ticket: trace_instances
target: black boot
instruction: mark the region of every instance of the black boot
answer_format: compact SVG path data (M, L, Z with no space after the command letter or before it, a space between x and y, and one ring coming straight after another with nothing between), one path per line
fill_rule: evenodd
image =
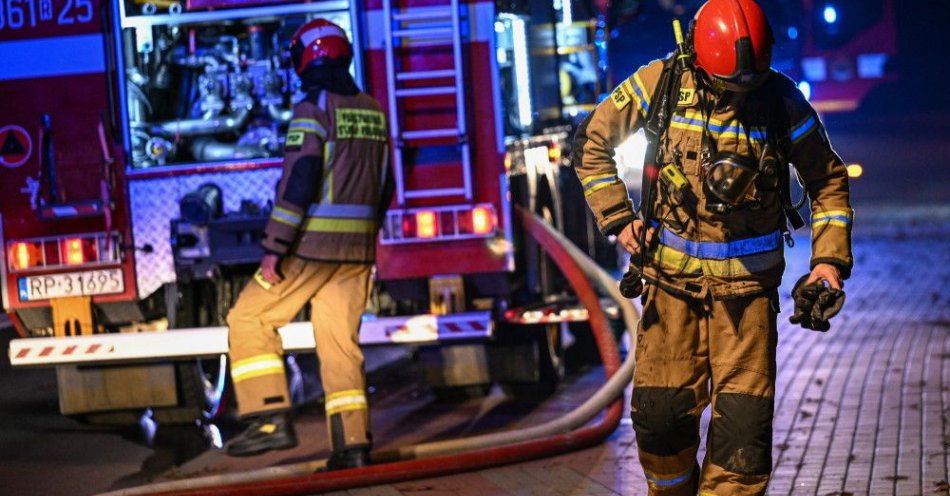
M252 456L272 450L290 449L298 445L297 440L293 426L284 413L261 416L255 419L248 428L225 446L225 453L230 456Z
M370 464L369 447L360 447L347 449L340 451L334 451L326 463L325 471L356 468L368 466Z

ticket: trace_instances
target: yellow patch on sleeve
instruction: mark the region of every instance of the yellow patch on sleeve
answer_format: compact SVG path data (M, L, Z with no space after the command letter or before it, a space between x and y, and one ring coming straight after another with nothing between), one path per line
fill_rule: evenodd
M286 139L285 146L302 146L304 139L304 132L294 131L296 132L288 132Z
M633 94L632 87L628 79L626 80L614 90L611 95L611 99L618 111L621 110L632 101L632 96Z

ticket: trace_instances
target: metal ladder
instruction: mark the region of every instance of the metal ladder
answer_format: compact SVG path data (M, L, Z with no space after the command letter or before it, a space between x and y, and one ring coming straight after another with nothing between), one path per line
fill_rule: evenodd
M398 206L405 206L407 199L460 196L470 201L473 196L470 150L467 133L462 52L462 39L459 0L450 0L444 5L395 9L391 6L394 0L383 0L383 9L385 32L390 134L394 148L394 171ZM412 141L456 137L459 143L462 187L419 189L406 190L403 152L405 148L418 148L425 145L411 145ZM402 130L400 124L400 117L403 113L403 103L407 98L454 94L456 102L456 127ZM421 42L428 46L438 46L451 44L453 51L453 67L446 69L419 71L404 71L397 66L396 49L404 42ZM401 89L398 84L406 81L431 82L427 85ZM450 85L438 84L439 79L453 78L454 83ZM405 22L420 24L420 26L404 26Z

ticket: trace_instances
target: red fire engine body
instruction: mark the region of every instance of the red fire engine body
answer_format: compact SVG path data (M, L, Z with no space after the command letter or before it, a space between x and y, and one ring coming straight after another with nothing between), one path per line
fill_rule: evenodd
M596 69L596 22L575 22L566 15L540 23L523 12L498 12L492 0L324 0L301 4L274 0L189 0L183 3L154 0L10 0L0 12L0 87L5 109L0 124L0 232L3 305L21 336L9 349L13 365L58 366L61 410L68 414L152 408L190 417L189 409L206 407L209 386L220 393L226 367L205 359L227 353L223 316L262 254L258 239L279 177L282 144L299 84L289 65L286 45L294 29L313 17L325 17L347 29L355 45L354 76L388 110L397 192L381 232L374 303L360 332L363 344L409 343L426 347L441 370L431 382L448 387L499 380L527 383L557 379L558 322L585 319L583 313L541 305L564 292L545 257L513 222L512 204L524 205L569 232L593 253L597 248L590 218L561 208L560 196L579 194L572 174L561 175L567 132L536 133L545 114L555 121L584 107L581 100L551 102L542 90L546 81L558 82L558 58L567 55ZM314 347L307 324L295 323L281 330L288 352ZM554 77L538 72L547 60ZM565 52L564 39L581 47ZM503 344L486 351L485 343Z

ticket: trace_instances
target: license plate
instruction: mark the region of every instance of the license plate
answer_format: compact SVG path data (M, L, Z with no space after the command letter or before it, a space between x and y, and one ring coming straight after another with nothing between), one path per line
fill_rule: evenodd
M19 297L20 301L28 301L77 296L88 296L121 293L125 291L122 269L111 269L22 277L18 279Z

